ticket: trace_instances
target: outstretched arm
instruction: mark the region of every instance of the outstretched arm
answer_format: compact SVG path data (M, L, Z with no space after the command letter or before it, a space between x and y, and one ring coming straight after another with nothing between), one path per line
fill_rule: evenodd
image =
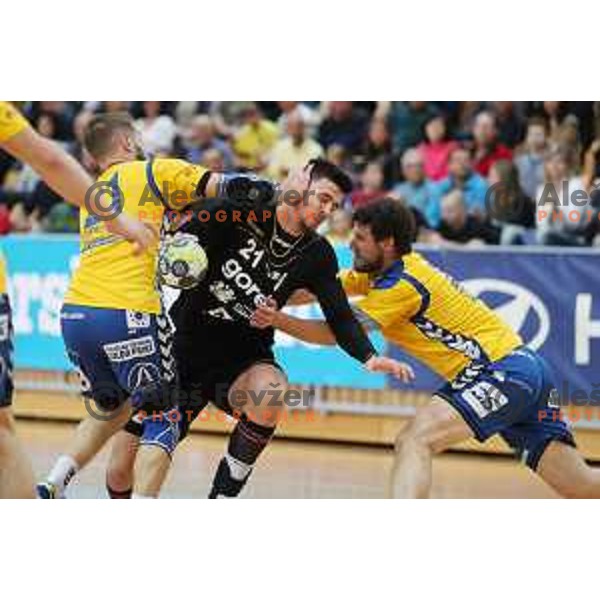
M48 185L59 195L70 203L80 207L84 206L86 194L92 185L92 180L80 164L56 143L40 135L32 127L28 126L19 133L2 143L3 149L22 162L29 164Z
M275 302L270 298L266 303L258 307L251 320L251 325L260 329L271 327L278 329L291 336L305 342L320 345L329 346L338 344L335 336L326 321L301 319L279 311ZM391 375L407 383L411 382L414 378L414 373L410 365L388 357L374 355L364 362L365 368L371 372ZM362 327L367 331L367 325L363 324Z
M66 201L78 207L85 207L87 195L93 184L92 179L78 162L56 143L40 135L27 124L21 131L0 144L2 148L20 161L29 164L47 184L51 188ZM156 242L158 234L153 228L122 213L114 218L106 221L106 227L110 232L121 236L133 244L134 253L140 253L153 246Z

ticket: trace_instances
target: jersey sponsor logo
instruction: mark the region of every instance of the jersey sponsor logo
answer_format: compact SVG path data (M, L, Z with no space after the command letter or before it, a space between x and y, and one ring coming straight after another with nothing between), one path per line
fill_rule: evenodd
M470 405L479 418L483 419L496 412L508 404L508 397L492 384L486 381L481 381L470 387L461 393L462 399Z
M156 347L154 338L150 336L111 344L104 345L103 348L108 358L113 362L124 362L129 361L135 358L140 358L153 355L156 351Z
M521 335L527 345L534 350L541 348L549 336L551 323L548 309L538 296L524 287L509 281L496 279L474 279L461 282L463 286L473 295L491 305L499 316Z
M216 319L219 319L227 321L234 321L234 319L228 312L225 308L219 306L219 308L208 310L207 314Z
M143 362L135 365L131 370L128 377L128 387L130 391L136 390L151 386L161 381L161 375L159 367L156 365L151 363Z
M209 286L210 291L220 303L227 304L235 299L235 292L227 284L222 281L216 281Z
M244 269L237 259L231 258L222 265L222 275L229 281L235 284L238 289L243 292L246 297L252 297L253 305L258 306L266 300L266 295L262 293L260 288L253 279Z
M142 329L149 328L151 324L151 315L147 313L144 313L136 311L132 311L128 310L126 314L127 325L128 329Z

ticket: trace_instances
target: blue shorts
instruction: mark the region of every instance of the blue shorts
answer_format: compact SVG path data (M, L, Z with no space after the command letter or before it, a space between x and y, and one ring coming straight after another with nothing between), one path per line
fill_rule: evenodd
M145 442L163 446L170 454L178 438L178 427L175 420L169 420L165 416L176 404L176 382L174 361L171 355L171 337L169 323L164 317L135 311L107 309L65 304L61 314L61 327L68 355L80 377L83 396L94 401L106 414L117 410L131 399L132 408L145 411L151 424L145 428ZM90 405L87 410L93 416L100 419L107 418L105 414L96 414Z
M7 294L0 294L0 408L8 407L12 404L13 390L13 333L10 302Z
M550 442L559 441L575 447L574 440L567 423L561 418L558 401L558 392L548 365L538 354L524 347L516 350L502 360L494 363L470 365L452 381L435 393L449 402L461 415L473 431L477 440L482 442L498 433L531 469L536 470L540 459Z

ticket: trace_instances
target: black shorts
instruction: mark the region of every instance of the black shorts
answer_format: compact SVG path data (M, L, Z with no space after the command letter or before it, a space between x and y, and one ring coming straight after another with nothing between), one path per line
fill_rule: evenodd
M283 368L277 363L271 347L253 340L235 335L231 327L209 328L203 332L195 331L193 336L178 332L175 336L173 350L178 376L178 404L181 415L180 439L186 438L190 425L206 407L210 402L219 409L232 416L236 413L229 403L229 392L239 376L256 364L269 364L284 373ZM125 430L134 435L141 436L141 423L137 423L134 417L127 425Z
M13 333L11 309L9 299L7 294L0 294L0 408L11 406L13 395Z

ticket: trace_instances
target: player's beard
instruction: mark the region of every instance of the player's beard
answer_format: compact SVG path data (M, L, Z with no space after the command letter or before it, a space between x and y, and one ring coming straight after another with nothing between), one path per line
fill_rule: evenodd
M360 273L364 273L371 274L378 273L382 271L384 263L383 256L383 252L381 252L377 258L373 260L368 260L364 258L357 254L354 255L354 270Z

